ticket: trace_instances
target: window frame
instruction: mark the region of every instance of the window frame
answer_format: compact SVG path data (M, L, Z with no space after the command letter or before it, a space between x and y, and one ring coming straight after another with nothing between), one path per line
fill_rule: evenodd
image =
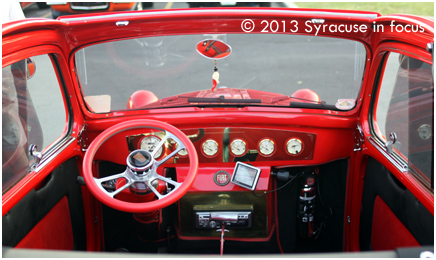
M67 68L62 66L61 63L67 64L66 60L64 59L61 51L57 46L49 45L42 45L21 50L2 57L2 68L9 66L19 61L36 56L47 55L51 62L56 79L57 80L65 110L65 122L66 126L62 131L61 135L57 138L49 145L46 147L39 147L37 152L41 152L42 157L40 162L33 168L30 168L32 164L32 160L29 160L29 169L6 187L2 189L2 197L9 193L9 191L14 190L17 185L19 190L21 186L19 183L23 181L26 177L31 178L36 175L64 149L76 139L72 137L73 129L73 125L74 117L71 102L68 96L68 92L65 79L63 73L67 73Z
M409 159L405 157L402 153L398 153L394 148L393 153L389 153L385 145L385 141L378 135L378 128L376 131L374 124L376 121L375 116L383 78L389 56L392 52L405 55L425 62L433 66L430 52L406 44L398 43L387 43L381 45L378 49L375 57L379 56L380 58L372 65L377 67L372 90L368 117L368 121L370 132L370 137L368 137L368 141L380 152L403 174L410 174L417 181L433 194L434 190L434 170L431 175L430 182L424 178L425 174L415 167L409 167Z

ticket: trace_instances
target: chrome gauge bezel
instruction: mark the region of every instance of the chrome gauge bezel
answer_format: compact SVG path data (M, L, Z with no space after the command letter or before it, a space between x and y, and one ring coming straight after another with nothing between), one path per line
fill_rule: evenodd
M217 155L219 149L219 145L218 144L215 140L211 139L208 139L204 141L202 145L202 153L207 157L213 157ZM212 149L212 151L209 151L209 149Z
M276 150L276 145L273 139L269 138L264 138L259 142L258 146L258 150L261 155L264 156L268 157L273 155ZM264 148L262 148L266 146L263 146L264 143L266 143L273 146L272 151L268 152L265 152Z
M304 144L302 140L294 137L295 138L291 138L288 140L287 141L285 145L285 149L288 155L295 156L301 154L301 153L304 149ZM295 142L300 145L301 149L297 152L295 154L295 152L291 150L290 145L291 143L295 143Z
M230 144L230 150L231 154L237 157L239 157L244 156L247 152L247 146L246 142L242 139L238 138L239 139L234 139Z
M151 153L154 150L145 149L147 148L142 145L145 145L145 140L150 139L155 139L156 143L157 141L156 146L161 140L162 139L157 136L153 135L148 135L144 137L140 140L139 147L139 149L142 149L147 151ZM159 149L154 156L154 159L156 159L162 156L163 152L163 150L164 146L162 145Z

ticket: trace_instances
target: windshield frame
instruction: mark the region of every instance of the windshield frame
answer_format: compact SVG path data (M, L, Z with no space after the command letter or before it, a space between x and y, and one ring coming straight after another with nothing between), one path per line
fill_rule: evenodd
M329 33L321 36L345 39L360 42L363 46L366 52L366 62L364 62L364 69L362 73L362 79L360 88L356 97L356 102L354 106L351 110L342 110L309 108L299 107L300 108L284 107L275 107L274 111L280 111L288 113L295 111L305 111L306 113L327 114L331 114L352 115L357 113L361 106L362 96L366 83L372 58L372 52L368 40L371 38L369 33L363 34L339 34ZM106 113L96 113L89 111L84 100L82 91L79 86L76 92L80 93L83 112L87 118L99 118L112 116L135 115L139 113L134 110L113 111ZM130 29L124 38L114 35L114 37L108 37L103 41L90 41L87 43L79 46L70 54L72 67L76 69L74 61L75 53L82 48L104 42L132 39L139 37L146 37L151 35L147 32L136 33L134 36L130 35L132 31ZM179 108L185 111L192 105L184 106L178 106L170 108L163 107L158 109L155 111L140 109L139 111L148 111L145 113L164 113L168 109L173 110ZM370 24L370 19L365 15L359 16L352 22L363 24ZM155 32L152 36L166 36L180 35L183 34L179 31L164 32L160 31L157 35ZM234 23L230 28L217 28L213 33L225 34L229 34L233 33L232 26L234 27ZM192 106L192 111L196 111L200 108L212 107L213 108L222 107L222 105L204 105L206 104L199 105L197 104ZM211 33L210 29L203 29L201 30L195 29L195 34L209 34ZM344 20L350 21L341 15L338 19L333 12L334 19L331 21ZM213 17L207 17L212 21L223 21L214 17ZM312 35L314 34L302 33L293 33L292 34L307 35ZM270 107L264 106L265 111L271 111ZM78 87L79 83L77 77L74 78ZM256 107L255 111L262 110L262 107ZM307 20L307 16L303 18L299 17L298 19ZM374 17L372 12L368 16ZM147 21L140 21L146 25ZM233 106L239 109L242 106ZM190 30L187 30L187 34L189 34ZM280 33L283 34L291 34L291 33ZM76 71L75 69L74 74L75 76Z

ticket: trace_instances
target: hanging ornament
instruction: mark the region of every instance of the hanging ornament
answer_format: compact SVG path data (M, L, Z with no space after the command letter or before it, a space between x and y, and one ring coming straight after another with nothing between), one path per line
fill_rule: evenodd
M214 71L212 76L213 84L212 91L214 91L217 85L217 84L221 83L219 81L219 73L217 68L215 66Z

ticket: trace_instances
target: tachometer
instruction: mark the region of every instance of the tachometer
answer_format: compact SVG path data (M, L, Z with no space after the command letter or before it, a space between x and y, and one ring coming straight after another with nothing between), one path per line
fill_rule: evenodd
M236 139L232 141L230 145L231 152L236 156L241 156L245 154L247 150L246 142L241 139Z
M140 149L143 149L149 151L147 152L151 152L154 150L161 140L160 138L156 136L151 135L143 138L140 143ZM160 157L162 155L163 151L163 146L161 146L154 156L155 159Z
M218 143L215 141L211 139L209 139L205 141L202 146L202 150L205 155L211 157L216 155L218 151Z
M272 155L275 150L275 144L273 140L268 138L262 139L259 143L258 147L259 151L262 155L267 156Z
M286 144L286 148L287 152L291 155L295 155L300 154L303 148L303 144L301 140L297 138L292 138L288 140Z

